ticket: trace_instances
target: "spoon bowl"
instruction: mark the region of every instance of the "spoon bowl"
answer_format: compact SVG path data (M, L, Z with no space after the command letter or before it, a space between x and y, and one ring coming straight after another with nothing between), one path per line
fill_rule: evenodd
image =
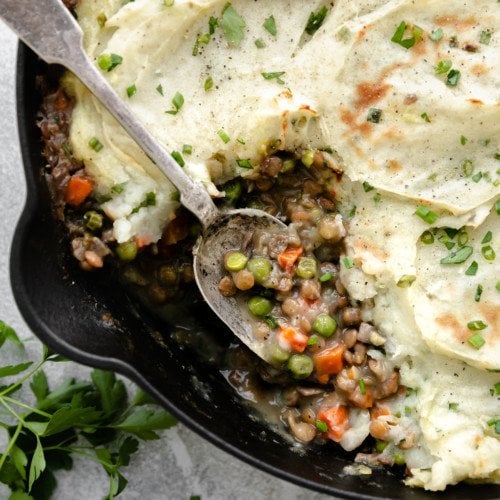
M203 297L217 315L234 333L245 344L255 353L265 361L272 364L270 357L266 349L265 341L256 338L253 333L251 315L235 297L225 297L220 293L218 285L224 274L222 262L224 256L228 251L240 249L245 236L257 230L272 231L283 231L286 227L283 222L261 210L253 209L239 209L222 213L205 231L196 244L194 251L194 271L196 282Z

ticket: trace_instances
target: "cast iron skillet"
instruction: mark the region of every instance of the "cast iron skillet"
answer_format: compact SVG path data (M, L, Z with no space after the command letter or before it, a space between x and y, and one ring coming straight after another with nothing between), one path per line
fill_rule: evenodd
M40 98L35 85L36 76L52 71L21 43L19 48L17 74L17 107L20 139L28 190L26 205L15 234L11 257L11 277L14 294L25 320L37 336L53 350L80 363L122 373L151 394L182 422L208 440L234 456L267 472L302 486L341 497L361 499L392 498L412 500L442 498L441 494L427 493L405 487L398 475L386 470L375 470L371 476L342 476L342 468L351 462L353 455L345 453L332 444L321 448L309 448L300 453L291 451L290 444L279 435L266 427L235 394L215 365L200 359L194 351L179 344L174 338L172 326L159 321L132 301L107 273L84 273L68 254L68 242L63 229L52 217L50 198L41 171L43 164L40 134L35 124ZM222 348L234 340L212 313L196 298L192 310L193 317L207 336L214 332L221 340ZM500 497L500 489L492 485L464 485L447 489L445 496L448 500L470 498L494 499Z

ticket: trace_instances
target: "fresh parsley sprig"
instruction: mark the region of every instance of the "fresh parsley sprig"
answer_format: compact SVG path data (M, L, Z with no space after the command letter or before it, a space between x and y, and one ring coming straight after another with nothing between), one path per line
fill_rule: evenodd
M35 365L32 361L0 367L0 378L20 375L18 379L0 387L0 426L7 434L7 443L0 457L0 481L12 490L11 500L49 499L58 484L54 473L59 469L71 470L74 455L81 456L101 464L109 478L109 491L106 498L113 499L127 486L127 480L120 471L129 464L131 456L138 450L139 444L138 438L144 440L159 439L157 431L170 428L176 423L176 419L157 405L146 393L138 389L132 401L128 402L128 396L124 383L113 373L95 369L91 373L90 380L82 381L70 378L54 389L50 388L48 379L42 368L48 363L67 361L44 346L41 360ZM0 349L8 341L23 347L22 342L11 327L0 321ZM28 381L37 402L33 406L13 396Z

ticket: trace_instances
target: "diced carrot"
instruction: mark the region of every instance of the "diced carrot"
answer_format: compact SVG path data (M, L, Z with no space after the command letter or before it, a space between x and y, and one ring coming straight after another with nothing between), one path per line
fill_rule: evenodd
M136 244L139 249L148 246L151 242L151 238L148 236L145 236L141 237L137 237L135 238L135 242Z
M278 262L280 266L288 272L290 272L297 259L302 255L303 251L303 247L289 247L283 252L278 255Z
M339 442L349 427L349 414L347 408L344 406L339 405L320 410L317 415L317 418L328 425L327 437L335 442Z
M66 202L70 205L77 206L84 202L93 190L94 184L91 180L85 177L81 176L72 176L67 184L66 193Z
M317 378L320 383L327 383L329 379L330 375L337 374L343 369L343 355L346 347L342 344L338 344L321 351L314 355L313 358Z
M279 344L284 343L291 348L294 352L302 352L306 349L308 341L308 337L294 328L289 326L287 327L281 327L278 333L278 340Z

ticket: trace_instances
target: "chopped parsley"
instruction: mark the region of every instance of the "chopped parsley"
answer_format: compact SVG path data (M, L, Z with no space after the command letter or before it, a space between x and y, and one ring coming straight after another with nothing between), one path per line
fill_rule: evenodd
M214 84L212 77L208 76L204 83L204 90L207 91L208 91L213 88Z
M264 48L266 45L264 41L260 38L259 38L255 40L255 46L260 49L260 48Z
M435 243L434 242L434 236L430 231L426 231L421 235L420 239L422 242L423 243L427 245Z
M351 258L347 256L343 258L343 260L344 266L348 269L352 269L354 266L354 264Z
M473 248L469 246L464 246L456 251L449 254L448 256L441 259L440 263L445 265L452 264L459 264L463 263L471 256L473 252Z
M134 84L130 86L126 89L127 96L130 98L134 95L136 94L137 90L136 85Z
M483 286L480 284L479 284L476 289L475 297L474 298L475 302L480 302L483 291Z
M448 403L448 407L450 411L457 411L458 407L458 403Z
M379 203L380 202L382 198L380 193L376 193L373 197L373 199L375 203Z
M422 205L423 206L418 207L415 213L415 215L416 215L429 224L433 224L438 219L438 215L427 207Z
M326 423L323 421L318 419L318 420L315 421L315 425L317 429L321 432L326 432L328 431L328 427Z
M225 144L227 144L229 141L230 143L230 138L228 134L222 129L220 129L217 133L218 135Z
M183 95L178 92L176 92L176 93L173 99L172 98L172 103L174 108L171 110L165 112L172 115L176 115L182 107L184 103L184 99Z
M272 36L276 36L277 34L276 22L274 16L272 15L264 21L263 26Z
M495 260L496 256L496 254L493 248L489 245L482 247L482 249L481 251L483 256L486 260L491 261Z
M468 141L468 138L462 135L460 138L460 141L461 145L465 145Z
M164 96L163 88L161 83L156 87L156 91L162 96Z
M459 70L451 69L453 70L450 70L447 76L446 84L449 86L457 86L461 76L461 74Z
M393 35L391 41L402 46L407 49L413 47L417 43L422 40L423 34L423 29L413 24L412 30L412 36L407 38L403 38L407 29L408 25L403 21L401 21Z
M447 59L446 60L442 60L438 62L436 67L435 68L435 74L443 74L448 73L452 66L452 61Z
M476 333L472 335L467 339L467 340L471 346L478 350L485 344L485 340L481 334L477 333Z
M429 116L428 113L425 112L420 115L423 120L428 123L432 122L431 121Z
M477 172L479 173L474 174L471 178L472 181L476 183L477 183L481 180L483 176L482 172Z
M470 276L475 276L477 273L478 267L478 263L475 261L474 261L470 264L469 268L465 271L465 275Z
M101 54L98 59L98 64L101 69L109 72L111 71L123 62L123 57L116 54L113 53L109 54Z
M381 110L377 108L370 108L368 112L367 119L368 122L375 123L379 123L381 119L382 114L382 110Z
M180 152L176 151L172 151L171 154L172 158L182 167L186 166L185 165L185 161Z
M364 395L366 395L366 386L363 378L360 378L358 381L359 386L361 394Z
M366 181L364 181L362 185L365 192L373 191L374 187Z
M319 281L323 283L330 281L333 277L333 273L331 272L326 272L320 276Z
M239 167L248 169L252 169L253 167L249 159L239 159L236 161Z
M148 192L145 197L145 198L141 203L141 204L136 207L132 210L132 214L138 213L140 209L143 208L150 206L155 206L156 204L156 194L153 192Z
M443 36L444 34L442 28L438 28L437 30L432 31L430 35L429 36L430 39L435 42L439 41Z
M282 79L281 77L287 73L283 71L278 71L280 72L265 72L261 73L264 79L269 80L277 79L276 80L276 82L281 85L285 83Z
M490 231L488 231L485 235L481 243L484 244L488 243L492 241L492 232Z
M490 420L487 421L489 422L485 422L491 427L495 427L495 434L500 434L500 418L493 418Z
M413 283L416 279L416 275L403 275L399 280L396 285L401 288L409 288Z
M124 182L115 185L111 187L111 190L113 193L120 194L123 192L127 183L128 182Z
M480 43L485 45L489 45L490 41L491 41L492 33L490 30L485 30L480 33L479 41Z
M328 13L328 10L326 6L324 6L316 12L311 12L306 25L305 30L306 34L312 35L321 27Z
M182 153L184 154L191 155L193 150L193 149L192 145L186 144L184 144L182 149Z
M96 152L100 152L104 147L102 143L95 137L94 137L90 139L88 143L89 147L95 151Z
M277 318L271 315L269 315L265 317L265 321L269 328L274 329L278 327L278 325Z
M222 10L222 15L220 23L220 26L230 47L239 47L244 37L244 31L246 24L243 18L235 10L229 1Z
M474 170L474 166L473 162L469 159L462 161L462 169L465 176L468 177L472 175Z
M475 320L467 323L467 328L472 331L480 331L486 329L488 325L486 324L481 320Z

